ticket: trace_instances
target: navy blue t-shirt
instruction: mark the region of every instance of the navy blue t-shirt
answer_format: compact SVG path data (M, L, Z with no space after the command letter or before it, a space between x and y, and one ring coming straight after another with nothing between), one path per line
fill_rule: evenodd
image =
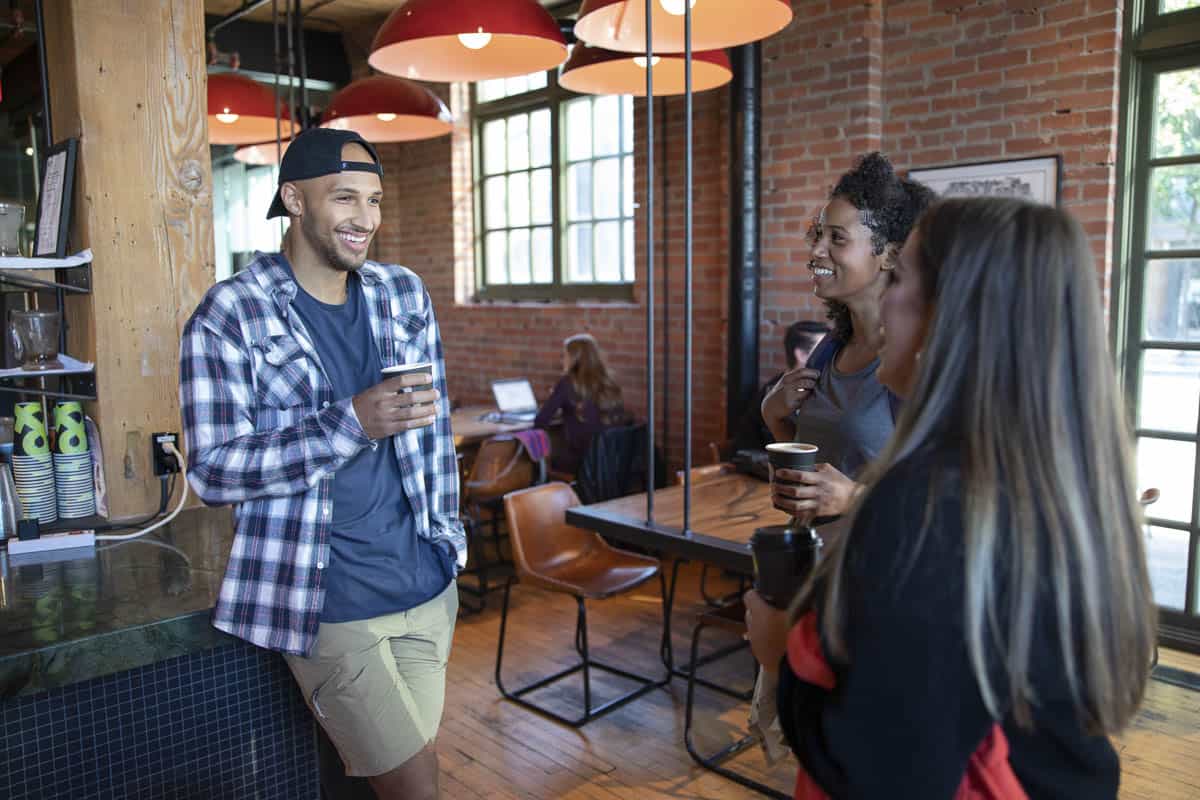
M443 591L454 576L449 552L417 534L413 512L406 496L393 441L390 436L361 451L335 472L333 480L333 507L329 562L324 572L326 595L321 622L350 622L408 610L429 601ZM350 398L381 381L381 362L372 333L366 303L357 273L349 273L347 284L347 301L340 306L320 302L300 287L292 307L309 333L337 398Z

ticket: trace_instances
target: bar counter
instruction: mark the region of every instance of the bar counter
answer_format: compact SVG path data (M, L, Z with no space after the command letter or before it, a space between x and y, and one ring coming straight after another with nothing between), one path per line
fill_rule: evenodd
M204 797L317 798L318 786L315 725L281 657L212 629L210 618L232 542L233 522L230 508L185 510L173 523L143 538L81 550L12 557L0 549L0 798Z

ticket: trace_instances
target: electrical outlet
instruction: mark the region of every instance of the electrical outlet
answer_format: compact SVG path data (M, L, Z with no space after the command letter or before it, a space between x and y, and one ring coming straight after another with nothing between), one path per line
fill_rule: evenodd
M160 432L151 434L153 473L157 477L180 472L181 467L176 457L165 449L165 444L169 443L178 448L179 441L178 434L173 432Z

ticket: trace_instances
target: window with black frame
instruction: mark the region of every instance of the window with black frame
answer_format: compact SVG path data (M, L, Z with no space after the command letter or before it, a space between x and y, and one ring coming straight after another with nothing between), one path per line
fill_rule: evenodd
M485 299L521 299L630 298L634 279L633 97L576 95L559 87L552 72L476 83L474 93L477 295Z
M1130 9L1124 66L1124 173L1130 180L1124 187L1123 234L1118 252L1120 292L1116 311L1123 348L1122 367L1136 427L1138 480L1147 511L1145 543L1155 598L1162 611L1162 638L1178 645L1200 647L1200 464L1196 455L1200 438L1200 0L1149 0Z

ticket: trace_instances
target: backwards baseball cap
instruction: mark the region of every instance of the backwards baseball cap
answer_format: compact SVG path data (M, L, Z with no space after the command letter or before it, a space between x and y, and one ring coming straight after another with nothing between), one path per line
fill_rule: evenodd
M349 171L373 172L382 178L383 172L377 152L373 146L354 131L325 128L311 128L301 133L292 140L282 159L280 166L278 180L280 186L286 182L304 180ZM343 161L342 148L351 142L364 147L372 158L373 162ZM288 215L278 189L267 213L267 219Z

